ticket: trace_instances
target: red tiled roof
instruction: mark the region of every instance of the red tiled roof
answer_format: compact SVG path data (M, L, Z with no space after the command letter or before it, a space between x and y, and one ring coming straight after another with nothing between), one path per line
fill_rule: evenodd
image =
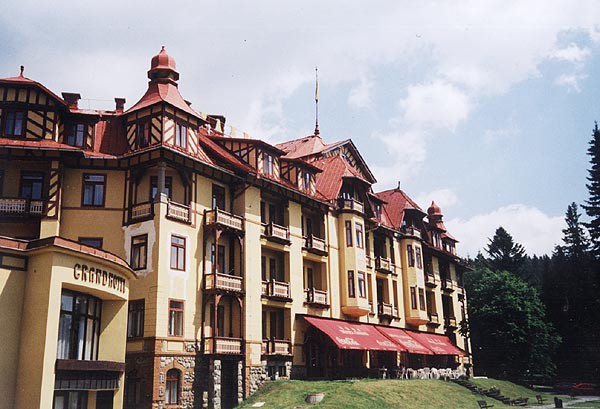
M236 170L247 172L255 172L255 170L217 143L209 136L207 128L201 127L198 134L199 147L203 147L206 152L215 156L217 160L231 166Z
M256 144L267 148L277 154L281 155L285 154L285 151L281 150L278 146L270 144L260 139L244 138L229 137L221 134L217 132L212 131L212 132L209 136L211 139L219 141L224 141L243 142Z
M165 83L160 83L153 81L151 81L145 94L140 100L124 113L127 114L161 102L165 102L181 110L201 119L201 116L186 103L175 84L169 82Z
M41 89L48 94L60 104L66 107L67 105L65 101L60 97L40 83L23 76L21 72L21 76L5 78L0 79L0 83L4 83L25 85L36 86Z
M287 159L291 159L300 158L319 153L326 149L328 146L323 141L320 136L312 135L306 137L278 144L276 146L286 153L284 157Z
M383 206L387 216L392 225L391 227L398 229L402 226L405 209L411 209L419 211L425 215L425 212L402 190L396 188L376 193L375 194L377 197L386 202Z
M363 178L363 176L340 156L335 155L333 156L316 160L313 164L321 169L322 173L316 175L316 189L328 200L337 199L343 183L343 178L355 178L369 185L369 182Z

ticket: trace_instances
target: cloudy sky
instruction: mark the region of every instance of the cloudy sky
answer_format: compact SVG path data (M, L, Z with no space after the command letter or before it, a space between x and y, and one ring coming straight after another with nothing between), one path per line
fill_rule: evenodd
M164 45L177 62L182 95L199 111L227 115L228 123L257 137L276 142L312 134L314 126L314 67L319 66L320 128L325 141L352 138L375 173L379 190L401 184L425 209L434 198L442 207L447 225L461 241L459 252L473 256L501 224L532 254L549 253L560 240L564 211L569 203L586 200L587 147L594 121L600 118L598 98L600 91L600 3L596 1L378 1L222 1L154 2L150 1L88 2L22 0L0 4L0 77L15 76L21 63L26 66L26 75L56 91L81 92L84 106L107 107L116 96L125 97L130 107L145 92L150 59Z

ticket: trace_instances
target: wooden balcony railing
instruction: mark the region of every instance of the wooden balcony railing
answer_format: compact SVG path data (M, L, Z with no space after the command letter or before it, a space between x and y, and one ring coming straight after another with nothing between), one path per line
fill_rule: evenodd
M420 238L421 236L421 230L418 229L412 226L404 226L401 228L401 232L406 235L415 237Z
M443 290L451 292L454 291L454 285L452 280L447 278L441 280L441 286Z
M378 315L383 316L392 317L393 315L393 307L390 303L380 302L378 305Z
M392 268L392 264L390 259L379 256L376 256L375 261L375 266L376 270L377 270L384 273L392 273L393 269Z
M217 224L234 230L243 231L244 229L244 218L240 216L234 215L223 210L219 209L215 209L211 210L205 211L205 222L207 226L213 225Z
M355 199L350 199L340 198L339 201L339 207L343 210L351 210L355 211L359 213L364 213L364 207L363 203Z
M149 219L153 218L154 214L154 202L143 202L136 204L132 205L129 209L129 220L132 221L140 220Z
M397 308L396 305L393 309L393 315L395 318L399 318L400 317L399 312L398 306Z
M314 288L306 289L307 294L306 303L311 304L317 306L321 306L328 307L328 302L327 291L319 290Z
M444 323L446 327L452 328L456 328L457 326L456 318L454 316L444 317Z
M291 299L290 284L285 282L282 282L274 280L268 281L262 281L262 295L268 298L287 299Z
M237 355L242 353L242 339L238 338L214 337L210 337L204 339L204 354L218 354Z
M183 205L169 200L167 204L167 216L175 220L180 221L186 223L191 223L190 212L190 206Z
M437 285L435 277L436 276L432 273L426 273L425 276L425 285L429 287L436 287Z
M205 290L220 290L241 293L243 292L243 279L242 277L219 273L211 273L205 275Z
M268 239L279 242L286 243L290 243L290 235L289 228L284 226L279 225L272 222L263 226L262 234Z
M373 259L369 256L367 254L366 259L366 267L370 269L373 268Z
M45 202L42 200L30 199L26 198L0 198L0 215L15 216L42 216L46 213Z
M287 356L291 355L291 342L286 340L270 339L264 339L262 346L262 355L270 355Z
M327 248L326 241L313 235L311 235L305 238L305 248L309 251L315 252L319 254L327 254Z
M434 325L439 325L439 318L437 313L430 313L428 314L429 320L429 324Z

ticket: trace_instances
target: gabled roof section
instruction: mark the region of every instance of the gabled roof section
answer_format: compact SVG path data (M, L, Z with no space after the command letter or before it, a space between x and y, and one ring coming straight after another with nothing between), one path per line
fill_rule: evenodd
M334 155L329 157L318 159L312 163L322 170L322 172L316 176L316 190L320 193L328 200L333 200L338 198L340 190L343 184L344 178L353 178L359 180L365 184L369 184L362 174L352 167L348 162L338 155Z
M326 149L328 145L325 144L320 136L316 135L309 136L286 142L275 145L280 149L285 152L284 158L289 159L294 159L301 158L317 154Z
M393 228L397 229L401 228L405 213L406 210L413 210L422 213L423 218L426 213L403 191L398 188L392 189L376 193L375 194L377 197L386 202L384 205L385 212L391 223Z
M18 85L35 86L43 91L62 106L66 107L67 105L63 99L50 90L40 83L24 76L24 66L21 66L20 76L5 78L0 79L0 84L11 84Z

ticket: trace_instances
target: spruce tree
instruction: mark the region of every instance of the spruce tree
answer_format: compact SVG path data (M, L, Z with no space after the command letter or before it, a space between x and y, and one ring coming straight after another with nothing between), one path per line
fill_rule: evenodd
M596 259L600 259L600 131L597 123L595 123L592 138L589 144L588 153L590 156L590 163L591 167L588 170L589 174L587 178L589 183L586 185L589 193L589 197L585 204L582 206L591 220L584 224L588 229L591 239L591 250L592 254Z
M564 245L563 247L566 257L577 260L582 260L585 256L589 248L589 242L580 220L580 216L577 204L574 202L568 206L565 216L565 221L567 225L567 228L562 230L564 235L563 239Z
M525 250L521 244L515 243L512 237L503 227L499 227L496 231L494 237L490 239L486 251L489 256L488 262L490 268L494 271L508 271L514 274L521 275L525 261L526 261Z

